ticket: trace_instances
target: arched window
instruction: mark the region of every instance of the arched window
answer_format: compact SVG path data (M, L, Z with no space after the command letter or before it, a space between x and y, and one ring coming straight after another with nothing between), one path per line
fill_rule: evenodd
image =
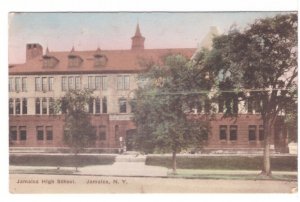
M53 98L49 98L49 114L54 114L54 99Z
M107 113L107 98L105 97L103 97L102 102L102 113Z
M28 99L24 98L22 100L22 114L27 114L27 100Z
M19 98L17 98L15 102L15 112L16 114L20 114L21 112L21 103Z
M127 111L127 102L125 98L120 98L119 101L119 107L120 113L126 113Z
M47 114L47 100L48 99L44 98L42 100L42 114Z
M99 97L97 97L95 103L96 106L95 107L96 113L99 114L100 112L101 105L100 107L101 103Z
M12 115L14 114L14 105L13 100L11 97L9 100L9 114Z
M93 114L94 108L94 100L92 97L89 101L88 105L89 107L89 113Z
M40 98L36 98L35 103L35 110L36 114L41 114L40 108L41 104L40 102Z

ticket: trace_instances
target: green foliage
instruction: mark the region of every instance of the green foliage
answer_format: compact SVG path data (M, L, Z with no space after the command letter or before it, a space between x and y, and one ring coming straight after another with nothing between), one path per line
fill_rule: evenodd
M67 92L64 96L57 101L56 106L56 111L62 111L65 115L64 137L64 141L68 146L72 148L74 153L76 154L86 147L93 145L96 139L96 135L95 130L92 126L90 122L90 117L87 112L86 107L90 99L92 99L92 91L87 89L82 90L71 90Z
M276 116L280 111L286 107L286 103L295 102L297 85L296 81L297 73L297 14L293 13L292 14L278 15L272 18L259 19L242 32L235 30L228 32L230 33L214 38L213 49L210 54L209 59L206 60L205 67L212 72L217 81L217 87L221 90L237 90L242 89L261 90L263 91L253 91L249 92L245 91L239 93L232 93L224 92L219 94L230 99L234 94L237 95L242 99L262 100L261 115L270 118ZM277 89L279 90L268 91L265 89Z
M33 166L44 166L65 167L81 167L91 165L110 165L114 163L115 161L115 156L113 155L89 155L83 154L74 156L74 155L59 154L52 155L42 154L28 154L18 155L10 154L9 159L10 166L11 165Z
M233 170L260 170L261 166L262 156L252 156L254 157L246 156L197 156L193 157L181 156L177 156L177 164L178 168L185 169L200 169ZM279 156L271 158L271 163L273 170L280 171L297 171L297 156ZM146 165L159 166L170 168L172 167L172 158L164 156L147 156Z
M242 32L235 29L224 35L214 38L213 49L204 66L209 71L217 78L216 83L216 88L220 90L218 96L228 101L234 96L241 100L247 100L252 102L256 102L256 111L260 113L263 121L265 138L264 143L264 164L263 173L271 175L269 149L271 128L275 125L276 119L282 111L294 111L286 108L289 106L295 106L297 98L297 76L298 72L297 63L297 30L298 24L297 17L297 13L289 13L291 14L279 15L272 18L258 19ZM238 114L233 112L235 110L225 110L225 116L235 116ZM230 108L230 102L228 102L226 108Z
M134 113L134 121L137 126L136 146L147 153L156 151L165 152L178 152L192 145L201 145L203 138L207 133L208 128L206 120L196 120L190 113L192 108L196 107L197 102L207 99L207 94L201 95L195 92L200 89L207 90L211 87L209 79L205 79L205 74L202 70L200 65L193 62L189 61L184 57L179 55L165 57L165 62L163 67L152 65L147 72L139 76L146 82L135 91L136 99L136 109Z

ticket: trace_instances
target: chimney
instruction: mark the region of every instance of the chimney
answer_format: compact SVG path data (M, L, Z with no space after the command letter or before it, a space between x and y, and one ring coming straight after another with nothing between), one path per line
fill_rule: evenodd
M30 44L27 44L26 47L26 61L28 61L35 58L43 55L43 48L40 44L34 43Z

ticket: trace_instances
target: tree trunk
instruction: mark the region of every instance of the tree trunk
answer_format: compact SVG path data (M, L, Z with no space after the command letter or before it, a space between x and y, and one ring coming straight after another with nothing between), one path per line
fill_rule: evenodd
M176 151L173 151L172 154L172 164L173 174L176 174L176 166L177 168L176 161Z
M267 176L271 176L271 172L270 155L270 143L271 129L270 120L269 120L265 118L263 121L264 131L264 149L263 162L263 166L261 174Z

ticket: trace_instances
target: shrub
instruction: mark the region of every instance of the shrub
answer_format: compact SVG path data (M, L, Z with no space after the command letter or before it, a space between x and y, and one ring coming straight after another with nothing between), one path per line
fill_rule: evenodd
M178 156L177 161L177 168L186 169L218 169L223 170L221 169L240 170L260 170L262 167L262 156L198 156L192 157L182 156ZM271 157L271 166L272 170L277 171L297 171L297 156L277 156L275 157ZM173 167L172 166L172 158L169 156L148 156L146 160L146 165L161 166L169 168Z
M75 155L52 155L30 154L24 154L20 155L10 154L9 161L10 165L34 166L45 166L66 167L75 167L73 166L81 167L91 165L106 165L113 164L115 160L115 156L113 155L84 155L86 154L74 156Z

